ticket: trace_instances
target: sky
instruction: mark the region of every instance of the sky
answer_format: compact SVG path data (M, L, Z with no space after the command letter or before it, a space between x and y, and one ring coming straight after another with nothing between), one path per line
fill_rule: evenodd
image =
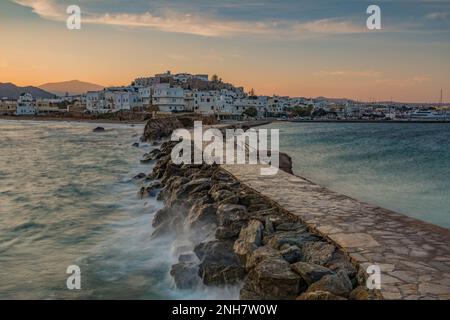
M261 95L282 95L312 97L322 96L370 101L438 102L441 88L444 93L444 101L450 101L450 0L387 0L383 1L343 0L115 0L0 0L0 82L10 82L20 85L33 85L77 79L107 86L129 84L134 78L167 71L178 72L217 74L225 81L250 89ZM369 30L366 26L368 5L377 4L381 10L381 30ZM66 26L68 5L78 5L81 10L81 30L69 30Z

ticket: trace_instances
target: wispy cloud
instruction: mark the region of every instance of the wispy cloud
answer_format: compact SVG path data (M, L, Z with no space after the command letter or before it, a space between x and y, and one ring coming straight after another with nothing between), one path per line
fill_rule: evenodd
M224 19L211 15L198 15L182 13L167 9L163 14L158 15L149 11L142 13L96 13L83 11L82 19L83 23L149 28L162 31L188 34L211 37L245 35L283 36L300 37L309 37L317 35L362 33L367 31L362 23L357 25L350 21L342 18L332 18L303 22L288 20L267 20L255 21ZM11 0L18 4L31 8L33 12L46 19L62 21L66 20L65 8L53 0Z
M361 77L365 78L370 77L378 77L382 75L381 72L373 70L333 70L329 71L325 70L321 70L321 71L316 72L312 75L317 76L323 76L344 77Z
M449 18L450 14L449 12L434 12L427 15L426 14L426 19L429 20L447 20Z
M377 78L376 83L390 86L399 87L409 87L424 83L424 82L428 82L432 80L433 79L429 76L425 75L416 75L414 76L409 78L395 79L388 79L390 78L382 79L378 79Z

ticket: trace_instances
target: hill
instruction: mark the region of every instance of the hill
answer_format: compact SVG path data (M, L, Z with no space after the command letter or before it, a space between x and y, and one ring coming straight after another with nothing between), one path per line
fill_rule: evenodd
M71 95L76 95L85 93L88 91L98 91L104 89L104 87L100 85L95 84L81 81L77 80L73 80L69 81L60 82L52 83L48 83L38 86L42 89L60 96L64 96L67 92Z
M11 83L0 83L0 98L7 97L7 98L16 99L23 93L29 93L35 98L53 98L56 96L55 95L51 93L36 87L31 86L21 87L15 85Z

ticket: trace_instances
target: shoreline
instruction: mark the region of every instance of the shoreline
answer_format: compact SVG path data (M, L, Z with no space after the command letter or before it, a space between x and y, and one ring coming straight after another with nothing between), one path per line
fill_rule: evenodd
M97 123L102 124L100 123L111 124L140 124L144 125L147 121L142 120L142 121L127 120L101 119L89 119L71 118L73 117L67 118L46 117L14 116L0 116L0 120L15 121L31 121L54 122L64 122L87 123Z

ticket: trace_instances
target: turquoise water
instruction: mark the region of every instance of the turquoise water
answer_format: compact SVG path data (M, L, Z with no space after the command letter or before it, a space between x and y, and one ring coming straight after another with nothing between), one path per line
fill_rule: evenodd
M280 128L280 148L293 157L295 173L331 189L367 202L391 209L415 218L450 228L450 124L344 123L273 123L266 128Z
M142 134L143 126L115 125L103 125L107 130L103 133L92 133L95 124L54 122L0 121L0 299L167 299L236 297L237 291L201 288L197 290L186 291L174 289L169 271L176 258L172 253L173 247L170 239L151 240L153 214L163 205L153 199L138 200L137 191L140 187L138 183L131 181L132 177L141 172L149 173L152 166L139 164L142 154L151 150L150 146L132 147ZM78 265L81 270L81 290L68 290L66 284L68 265Z

